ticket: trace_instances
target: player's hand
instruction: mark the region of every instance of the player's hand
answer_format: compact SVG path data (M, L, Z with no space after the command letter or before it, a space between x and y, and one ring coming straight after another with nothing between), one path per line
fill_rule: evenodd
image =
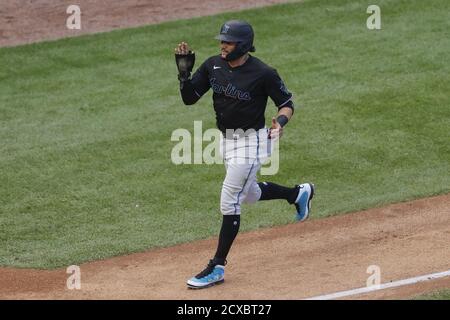
M189 48L188 43L184 42L182 42L178 44L178 45L175 49L175 54L179 54L186 55L190 53L190 49Z
M283 128L277 121L275 117L273 117L271 127L269 131L269 139L277 139L281 137L283 133Z

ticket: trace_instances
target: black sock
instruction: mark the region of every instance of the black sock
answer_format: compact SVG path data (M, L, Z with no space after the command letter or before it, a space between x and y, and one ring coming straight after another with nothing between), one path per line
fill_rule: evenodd
M279 185L269 182L260 182L258 184L261 190L261 196L259 200L286 199L291 205L295 202L298 192L298 188L294 187L295 188L290 188Z
M214 260L216 264L225 265L225 261L234 240L239 230L240 224L240 215L224 215L222 225L220 232L218 246L215 256Z

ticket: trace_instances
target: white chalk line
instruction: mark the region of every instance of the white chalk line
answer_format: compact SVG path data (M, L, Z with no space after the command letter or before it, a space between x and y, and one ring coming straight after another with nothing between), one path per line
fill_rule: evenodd
M381 290L413 284L421 282L428 281L445 277L450 276L450 270L442 272L430 274L396 281L391 282L383 284L370 286L361 288L344 291L337 292L335 293L317 296L305 299L306 300L329 300L351 296L361 294L368 293Z

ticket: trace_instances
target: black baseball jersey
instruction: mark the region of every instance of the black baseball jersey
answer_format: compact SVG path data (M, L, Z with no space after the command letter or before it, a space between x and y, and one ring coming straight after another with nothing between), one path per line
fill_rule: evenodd
M267 103L268 97L270 97L278 108L282 107L286 105L292 106L291 100L293 96L286 88L277 71L264 63L256 57L250 56L244 64L233 68L219 55L208 58L194 74L191 81L193 87L196 94L199 98L206 93L211 87L213 91L213 103L216 114L217 126L223 133L227 129L241 129L246 130L251 128L258 130L264 127L265 123L264 115Z

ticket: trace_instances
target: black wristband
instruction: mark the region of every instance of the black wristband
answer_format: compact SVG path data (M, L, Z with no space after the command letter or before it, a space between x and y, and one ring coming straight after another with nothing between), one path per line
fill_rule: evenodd
M284 127L287 124L289 120L287 116L283 115L279 115L276 120L277 120L277 122L282 126L280 127Z

